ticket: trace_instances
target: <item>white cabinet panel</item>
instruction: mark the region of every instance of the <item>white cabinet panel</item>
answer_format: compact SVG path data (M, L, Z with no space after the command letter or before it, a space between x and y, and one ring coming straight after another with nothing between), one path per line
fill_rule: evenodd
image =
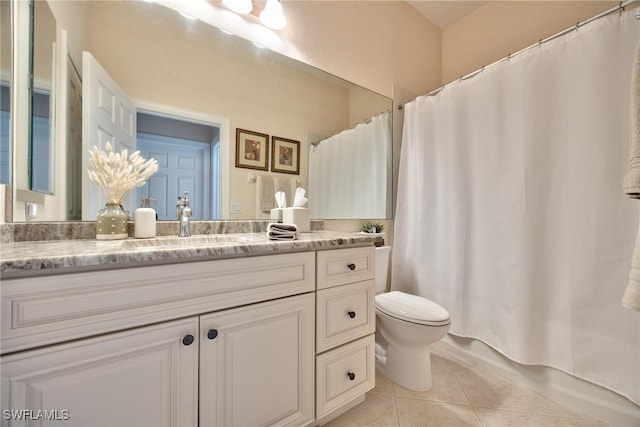
M1 342L0 349L3 354L56 342L90 336L111 331L189 316L314 290L315 256L313 252L173 264L95 272L89 272L4 280L0 289Z
M375 264L374 266L375 255L374 246L369 247L364 247L319 251L317 254L317 289L321 289L360 281L374 279L375 271Z
M302 425L313 421L314 361L314 293L229 310L201 317L200 381L200 425L205 426L223 426Z
M59 416L68 415L68 420L51 423L56 425L79 426L197 426L198 318L185 319L44 348L1 358L2 376L2 408L16 411L31 410L35 416L38 410L57 411ZM10 426L33 425L24 421L9 421ZM185 345L185 336L190 336L194 339L189 345ZM28 418L33 416L23 413Z
M321 352L331 348L375 331L375 312L374 307L375 289L373 279L362 282L325 289L317 291L317 318L316 351Z
M374 334L370 335L317 356L316 367L317 384L316 393L316 417L321 418L353 400L375 386L374 341Z

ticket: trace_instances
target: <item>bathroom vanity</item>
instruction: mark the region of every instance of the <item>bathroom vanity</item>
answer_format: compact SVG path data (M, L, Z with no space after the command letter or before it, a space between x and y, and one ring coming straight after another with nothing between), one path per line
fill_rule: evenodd
M91 240L11 243L2 246L1 337L2 408L15 411L11 418L67 419L63 425L153 426L314 425L326 422L364 399L364 393L374 387L374 249L371 237L343 233L319 232L305 233L300 241L269 242L263 233L105 242ZM8 420L5 410L1 425L25 425L25 421Z

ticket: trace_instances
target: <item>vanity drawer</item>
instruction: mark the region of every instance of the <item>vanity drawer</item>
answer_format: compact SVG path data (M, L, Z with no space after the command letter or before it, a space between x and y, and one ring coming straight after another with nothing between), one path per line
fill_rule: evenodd
M373 246L365 247L319 251L317 254L317 288L322 289L349 283L367 280L374 278L375 270L374 262L375 256L375 250Z
M46 276L3 280L0 292L1 336L1 354L54 343L218 310L313 291L315 270L315 252L298 253L194 262Z
M374 335L371 334L363 338L317 356L316 361L316 419L320 419L338 408L370 390L375 386L374 344Z
M373 279L361 282L324 289L317 291L316 308L317 318L316 347L318 352L324 351L375 331L375 314L374 305L375 289Z

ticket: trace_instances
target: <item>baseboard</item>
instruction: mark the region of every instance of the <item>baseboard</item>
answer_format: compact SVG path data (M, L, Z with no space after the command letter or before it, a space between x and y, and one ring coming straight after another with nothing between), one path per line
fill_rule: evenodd
M489 346L478 340L453 336L448 334L438 345L444 350L463 359L508 378L521 385L537 392L559 403L608 423L611 427L640 427L640 407L623 396L597 385L570 375L556 369L542 366L530 366L520 364L509 359Z

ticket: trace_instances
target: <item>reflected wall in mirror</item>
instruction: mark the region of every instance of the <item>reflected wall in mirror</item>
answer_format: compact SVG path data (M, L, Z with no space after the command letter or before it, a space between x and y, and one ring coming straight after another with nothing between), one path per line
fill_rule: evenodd
M11 183L11 117L10 101L11 81L12 60L11 37L11 2L1 0L0 5L0 184L10 185Z
M57 37L56 21L48 3L44 1L33 1L33 12L32 30L33 38L32 49L31 114L31 120L29 156L29 190L50 194L54 192L54 135L55 85L56 35Z
M269 218L269 212L256 183L251 181L250 174L259 175L267 180L291 180L293 185L309 188L309 150L312 144L328 138L391 109L391 100L317 69L257 46L243 39L226 34L214 27L198 21L187 20L177 12L157 4L140 1L55 1L50 4L58 25L66 31L71 58L78 59L83 51L90 52L140 111L150 115L167 116L201 124L210 124L214 118L220 126L215 136L220 152L208 158L219 158L219 163L209 162L210 169L219 169L220 179L217 183L211 178L203 178L211 190L197 190L190 196L191 200L209 204L210 219L242 219ZM248 170L235 167L235 128L245 129L301 142L300 175ZM152 186L150 181L145 191L155 199L161 191L164 199L175 201L182 190L179 185ZM391 192L383 196L388 208L384 214L360 212L357 217L370 218L390 217ZM219 207L211 207L216 189L220 195ZM66 182L71 181L70 174L86 173L68 168ZM57 142L57 148L66 150L67 138ZM391 141L389 137L386 163L390 165ZM319 177L332 173L330 165ZM345 157L355 166L359 159ZM93 220L92 216L83 213L82 219ZM309 190L310 205L314 200L314 194ZM344 218L356 218L347 211ZM170 209L163 208L171 220ZM341 189L333 188L334 196ZM146 128L145 137L152 133ZM82 116L84 126L88 117Z

